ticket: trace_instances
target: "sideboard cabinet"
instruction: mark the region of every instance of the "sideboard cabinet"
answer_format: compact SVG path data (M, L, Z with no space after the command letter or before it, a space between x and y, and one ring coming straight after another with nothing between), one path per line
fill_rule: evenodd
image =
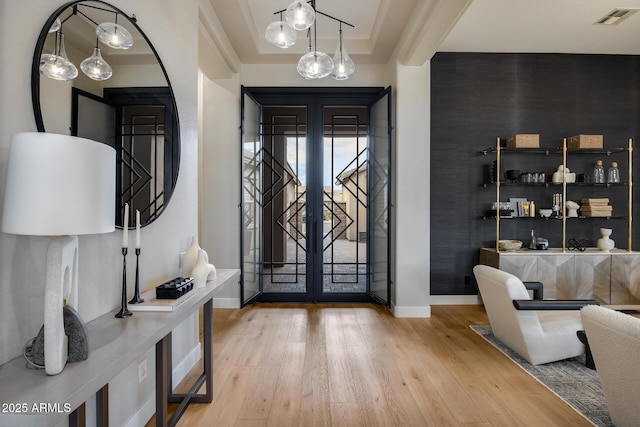
M538 281L544 284L544 299L596 299L600 304L613 305L640 305L640 252L614 249L610 253L590 248L583 252L554 249L535 251L524 249L512 252L497 251L493 248L481 248L480 253L480 264L488 265L513 274L524 281Z

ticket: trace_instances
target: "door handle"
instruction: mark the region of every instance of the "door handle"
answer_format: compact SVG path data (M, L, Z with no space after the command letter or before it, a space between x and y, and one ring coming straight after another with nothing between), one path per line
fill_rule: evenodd
M316 250L315 246L316 242L316 238L317 222L313 217L313 213L308 211L307 216L307 231L308 247L310 252L314 253Z

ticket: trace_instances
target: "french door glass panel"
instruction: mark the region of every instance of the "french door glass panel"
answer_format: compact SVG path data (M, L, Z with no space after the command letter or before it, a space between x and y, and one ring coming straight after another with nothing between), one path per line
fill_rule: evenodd
M367 127L367 107L337 107L325 106L324 112L323 159L323 211L322 224L323 246L322 293L365 293L367 289L367 265L366 261L367 247L367 154L368 150Z
M243 168L242 201L242 227L243 266L242 299L243 305L259 295L261 287L262 259L262 196L263 192L262 171L263 148L261 134L261 106L248 95L244 93L243 98L242 148Z
M389 226L390 222L391 154L390 105L391 92L389 87L377 101L370 106L369 113L369 128L370 146L369 159L370 181L369 213L370 234L369 249L370 291L371 295L383 302L389 304L390 294L390 234Z
M291 107L265 107L263 115L263 231L264 235L263 282L263 293L307 293L307 234L306 229L307 215L307 169L306 106L293 106Z

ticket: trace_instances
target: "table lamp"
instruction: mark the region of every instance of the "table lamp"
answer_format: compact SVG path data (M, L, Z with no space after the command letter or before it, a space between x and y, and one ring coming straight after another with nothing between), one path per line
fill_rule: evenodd
M21 235L52 236L47 252L45 283L44 316L44 358L45 370L48 375L56 375L62 371L67 360L67 341L64 329L63 313L64 304L77 309L78 297L78 235L113 232L115 228L115 150L108 145L87 139L65 135L35 132L17 133L12 136L9 154L3 215L1 230L6 233Z

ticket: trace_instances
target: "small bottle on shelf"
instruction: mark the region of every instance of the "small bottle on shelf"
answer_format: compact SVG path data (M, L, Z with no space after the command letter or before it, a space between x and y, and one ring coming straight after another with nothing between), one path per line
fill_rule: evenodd
M612 162L608 172L608 183L619 183L620 181L620 175L617 162Z
M593 177L593 182L597 184L600 183L605 183L604 167L603 166L602 160L597 160L594 168Z

